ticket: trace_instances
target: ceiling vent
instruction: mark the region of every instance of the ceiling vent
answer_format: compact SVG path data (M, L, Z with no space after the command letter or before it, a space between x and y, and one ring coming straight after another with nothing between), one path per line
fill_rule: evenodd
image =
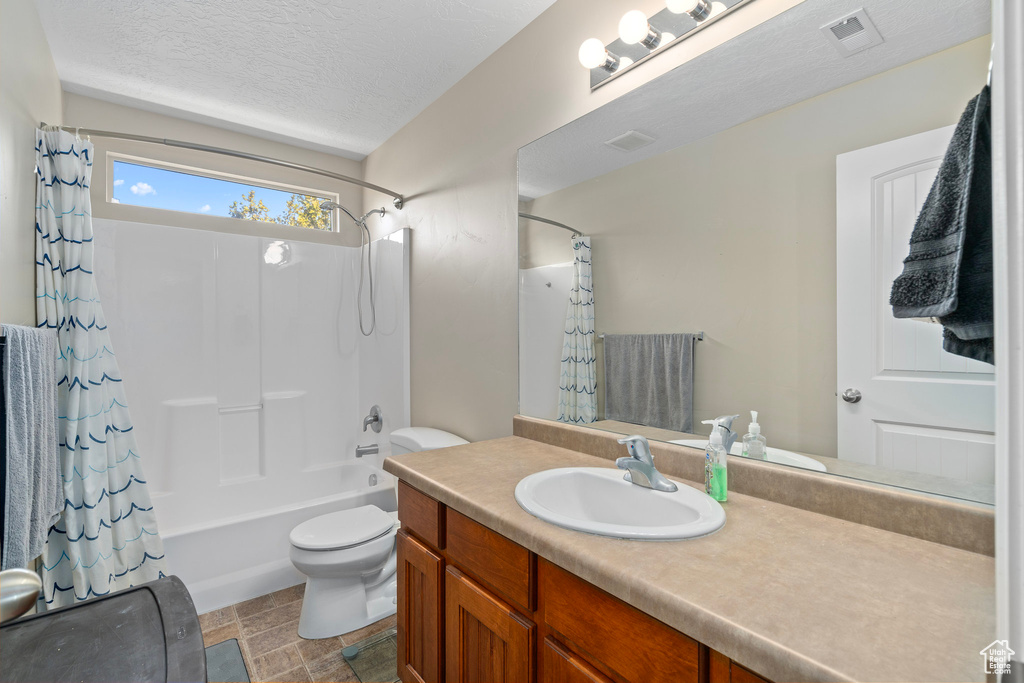
M876 28L871 22L863 8L856 11L826 25L821 28L826 37L842 56L846 57L882 43L883 39Z
M624 152L631 152L648 145L654 142L655 138L645 135L634 130L630 130L625 133L612 139L606 141L605 144Z

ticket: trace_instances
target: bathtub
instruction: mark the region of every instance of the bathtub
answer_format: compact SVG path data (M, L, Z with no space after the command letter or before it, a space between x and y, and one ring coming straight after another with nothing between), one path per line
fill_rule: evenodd
M208 612L303 582L305 577L294 568L289 558L289 533L299 523L320 515L370 504L389 512L397 510L396 479L376 466L362 463L345 463L343 476L346 481L367 482L364 486L335 495L269 509L190 528L169 531L162 534L169 570L183 581L190 592L198 614ZM376 476L376 484L370 485L371 476Z

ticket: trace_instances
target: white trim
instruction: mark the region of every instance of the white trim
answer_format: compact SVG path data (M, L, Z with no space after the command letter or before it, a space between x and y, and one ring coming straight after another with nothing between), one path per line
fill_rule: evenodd
M1024 582L1024 4L1019 0L993 0L992 142L993 162L995 329L997 392L996 455L996 638L1008 640L1020 652L1024 652ZM1024 673L1021 658L1016 658L1016 673L1019 681Z

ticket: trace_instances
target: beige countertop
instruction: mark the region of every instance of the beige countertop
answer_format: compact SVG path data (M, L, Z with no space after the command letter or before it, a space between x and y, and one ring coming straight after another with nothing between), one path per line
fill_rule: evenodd
M726 526L711 536L678 542L640 542L598 537L560 528L528 515L514 500L514 488L521 478L538 471L565 466L612 467L607 460L515 436L434 451L388 457L383 468L434 498L774 681L846 680L869 681L983 681L981 650L994 639L994 558L738 494L729 494Z

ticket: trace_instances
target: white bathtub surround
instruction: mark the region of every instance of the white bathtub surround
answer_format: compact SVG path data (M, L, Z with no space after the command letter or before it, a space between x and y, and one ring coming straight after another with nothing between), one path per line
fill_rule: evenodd
M519 413L554 420L558 418L558 388L564 336L562 328L565 318L567 296L572 284L574 266L571 262L520 269L519 328Z
M373 248L377 329L369 338L359 334L356 304L359 250L355 248L96 219L96 247L102 258L97 277L107 305L111 335L120 349L120 363L131 378L125 389L133 403L140 445L149 456L150 476L162 529L168 543L169 570L183 578L202 612L289 586L301 580L288 559L288 534L295 525L319 514L366 504L395 509L393 482L379 471L391 430L408 425L408 233L404 229L376 242ZM362 420L372 404L380 404L385 420L381 433L362 432ZM356 445L378 444L380 454L356 459ZM156 309L145 302L161 301Z
M160 578L166 570L163 548L139 455L146 452L136 441L121 374L124 366L119 369L97 287L96 263L102 260L95 250L89 185L92 173L93 144L56 128L36 131L36 279L37 323L57 332L60 351L57 376L58 445L65 500L62 514L49 532L42 556L43 593L47 607L59 607ZM139 299L141 311L157 311L158 299Z
M597 418L595 331L590 238L586 236L573 236L574 270L565 323L559 389L558 421L581 424L594 422Z

